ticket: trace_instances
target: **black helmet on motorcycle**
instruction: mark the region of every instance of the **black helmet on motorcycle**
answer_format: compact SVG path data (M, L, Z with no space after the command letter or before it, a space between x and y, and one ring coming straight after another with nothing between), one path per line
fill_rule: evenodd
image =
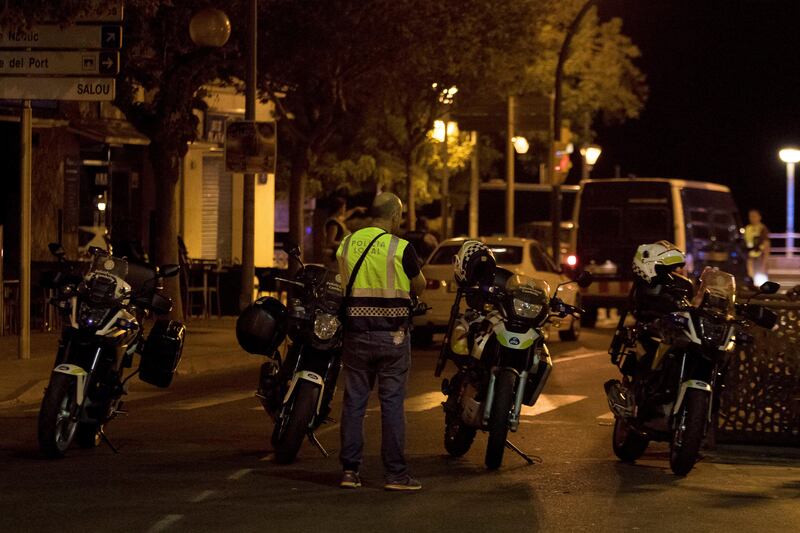
M259 355L272 356L284 340L287 333L287 309L278 299L266 297L258 300L244 309L238 318L236 324L236 337L240 346L249 353Z
M496 262L493 252L482 242L475 240L466 240L462 245L458 252L454 257L453 264L455 278L458 284L463 287L467 287L489 282L493 278Z

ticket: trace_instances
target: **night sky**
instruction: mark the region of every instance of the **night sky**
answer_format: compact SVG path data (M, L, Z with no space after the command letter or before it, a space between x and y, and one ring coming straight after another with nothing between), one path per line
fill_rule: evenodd
M711 181L730 185L741 211L754 207L762 210L766 222L772 231L783 231L785 227L785 165L778 159L777 150L785 145L800 141L800 0L600 0L602 17L622 16L625 31L643 51L639 64L648 77L651 95L640 118L612 128L597 124L598 141L603 147L603 154L593 173L593 177L613 177L615 163L619 164L623 175L670 177Z

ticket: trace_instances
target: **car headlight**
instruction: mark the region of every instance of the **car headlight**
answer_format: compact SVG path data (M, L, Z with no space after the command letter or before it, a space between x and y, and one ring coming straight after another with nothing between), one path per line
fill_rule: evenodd
M314 334L321 340L328 340L334 337L341 325L339 319L334 315L328 313L320 312L316 315L314 322Z
M529 302L519 298L514 298L513 301L514 313L521 318L536 318L541 312L543 308L543 305Z

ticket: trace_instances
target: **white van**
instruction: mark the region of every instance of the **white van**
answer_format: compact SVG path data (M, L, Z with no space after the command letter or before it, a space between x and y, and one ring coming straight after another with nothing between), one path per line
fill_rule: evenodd
M590 328L596 320L597 308L617 308L626 304L632 278L631 262L638 245L664 239L673 243L687 254L687 273L696 278L705 266L718 266L743 281L746 275L746 259L740 215L728 187L713 183L659 178L631 178L627 179L596 179L583 181L574 209L573 249L577 260L575 270L589 270L597 281L582 292L582 304L586 311L582 323Z

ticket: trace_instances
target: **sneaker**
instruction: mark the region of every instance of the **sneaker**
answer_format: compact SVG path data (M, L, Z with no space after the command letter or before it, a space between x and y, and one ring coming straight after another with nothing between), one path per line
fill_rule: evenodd
M396 481L388 482L384 485L384 489L388 491L418 491L422 489L422 485L419 481L415 479L410 476L406 476L404 479Z
M345 470L343 474L342 478L340 482L340 487L345 488L352 489L359 488L362 486L359 474L355 471L349 470Z

